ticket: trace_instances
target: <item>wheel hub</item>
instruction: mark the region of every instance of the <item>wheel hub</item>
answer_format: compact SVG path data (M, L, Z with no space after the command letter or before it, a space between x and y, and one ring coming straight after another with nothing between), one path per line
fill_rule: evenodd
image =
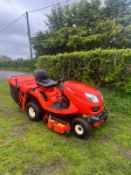
M75 130L77 134L82 135L84 132L84 130L82 126L78 124L75 126Z
M29 114L31 118L35 118L36 113L35 112L33 108L31 106L28 111L29 111Z

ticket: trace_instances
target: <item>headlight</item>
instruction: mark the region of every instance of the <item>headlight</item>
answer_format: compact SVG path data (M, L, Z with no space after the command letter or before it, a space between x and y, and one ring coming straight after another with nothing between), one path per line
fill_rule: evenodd
M89 93L85 93L86 98L93 103L99 103L99 102L98 98L94 95Z

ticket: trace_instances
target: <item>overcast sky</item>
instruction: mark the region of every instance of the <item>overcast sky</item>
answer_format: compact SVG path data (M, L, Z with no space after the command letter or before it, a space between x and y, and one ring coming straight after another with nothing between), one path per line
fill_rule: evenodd
M27 29L25 17L23 17L23 18L10 28L4 32L0 34L0 55L5 55L9 56L13 58L23 57L24 58L28 58L29 56L29 49L27 33ZM13 21L26 11L29 11L34 9L41 8L58 2L62 2L65 0L0 0L0 31L5 27L7 26ZM43 21L47 19L46 18L45 14L49 14L51 9L51 8L38 12L30 14L30 19L31 31L32 37L37 31L46 29L46 27Z

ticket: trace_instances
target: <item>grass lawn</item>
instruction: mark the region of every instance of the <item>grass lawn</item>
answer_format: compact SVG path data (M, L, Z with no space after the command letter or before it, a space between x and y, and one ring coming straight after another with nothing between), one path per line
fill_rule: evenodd
M49 130L46 125L44 125L42 121L37 123L28 120L26 116L25 112L18 108L10 96L8 86L6 82L0 82L0 175L131 175L131 97L126 95L121 96L118 94L104 91L106 102L107 107L109 112L109 119L98 129L92 129L92 135L87 139L83 140L73 137L75 136L66 137L58 134Z

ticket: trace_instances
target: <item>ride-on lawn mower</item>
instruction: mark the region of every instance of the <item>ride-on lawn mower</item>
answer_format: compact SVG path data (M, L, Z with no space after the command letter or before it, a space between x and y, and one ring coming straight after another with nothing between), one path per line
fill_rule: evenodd
M103 123L107 118L107 113L104 108L104 102L101 93L97 90L89 86L79 82L71 81L67 81L63 82L59 80L57 81L50 80L46 71L41 69L35 71L35 76L27 76L23 75L19 76L14 76L8 79L8 84L9 82L11 95L15 101L22 109L26 111L28 118L33 121L38 121L42 119L46 122L49 128L61 134L68 134L72 133L79 138L83 138L89 135L90 130L91 126L94 127L99 127L101 123Z

